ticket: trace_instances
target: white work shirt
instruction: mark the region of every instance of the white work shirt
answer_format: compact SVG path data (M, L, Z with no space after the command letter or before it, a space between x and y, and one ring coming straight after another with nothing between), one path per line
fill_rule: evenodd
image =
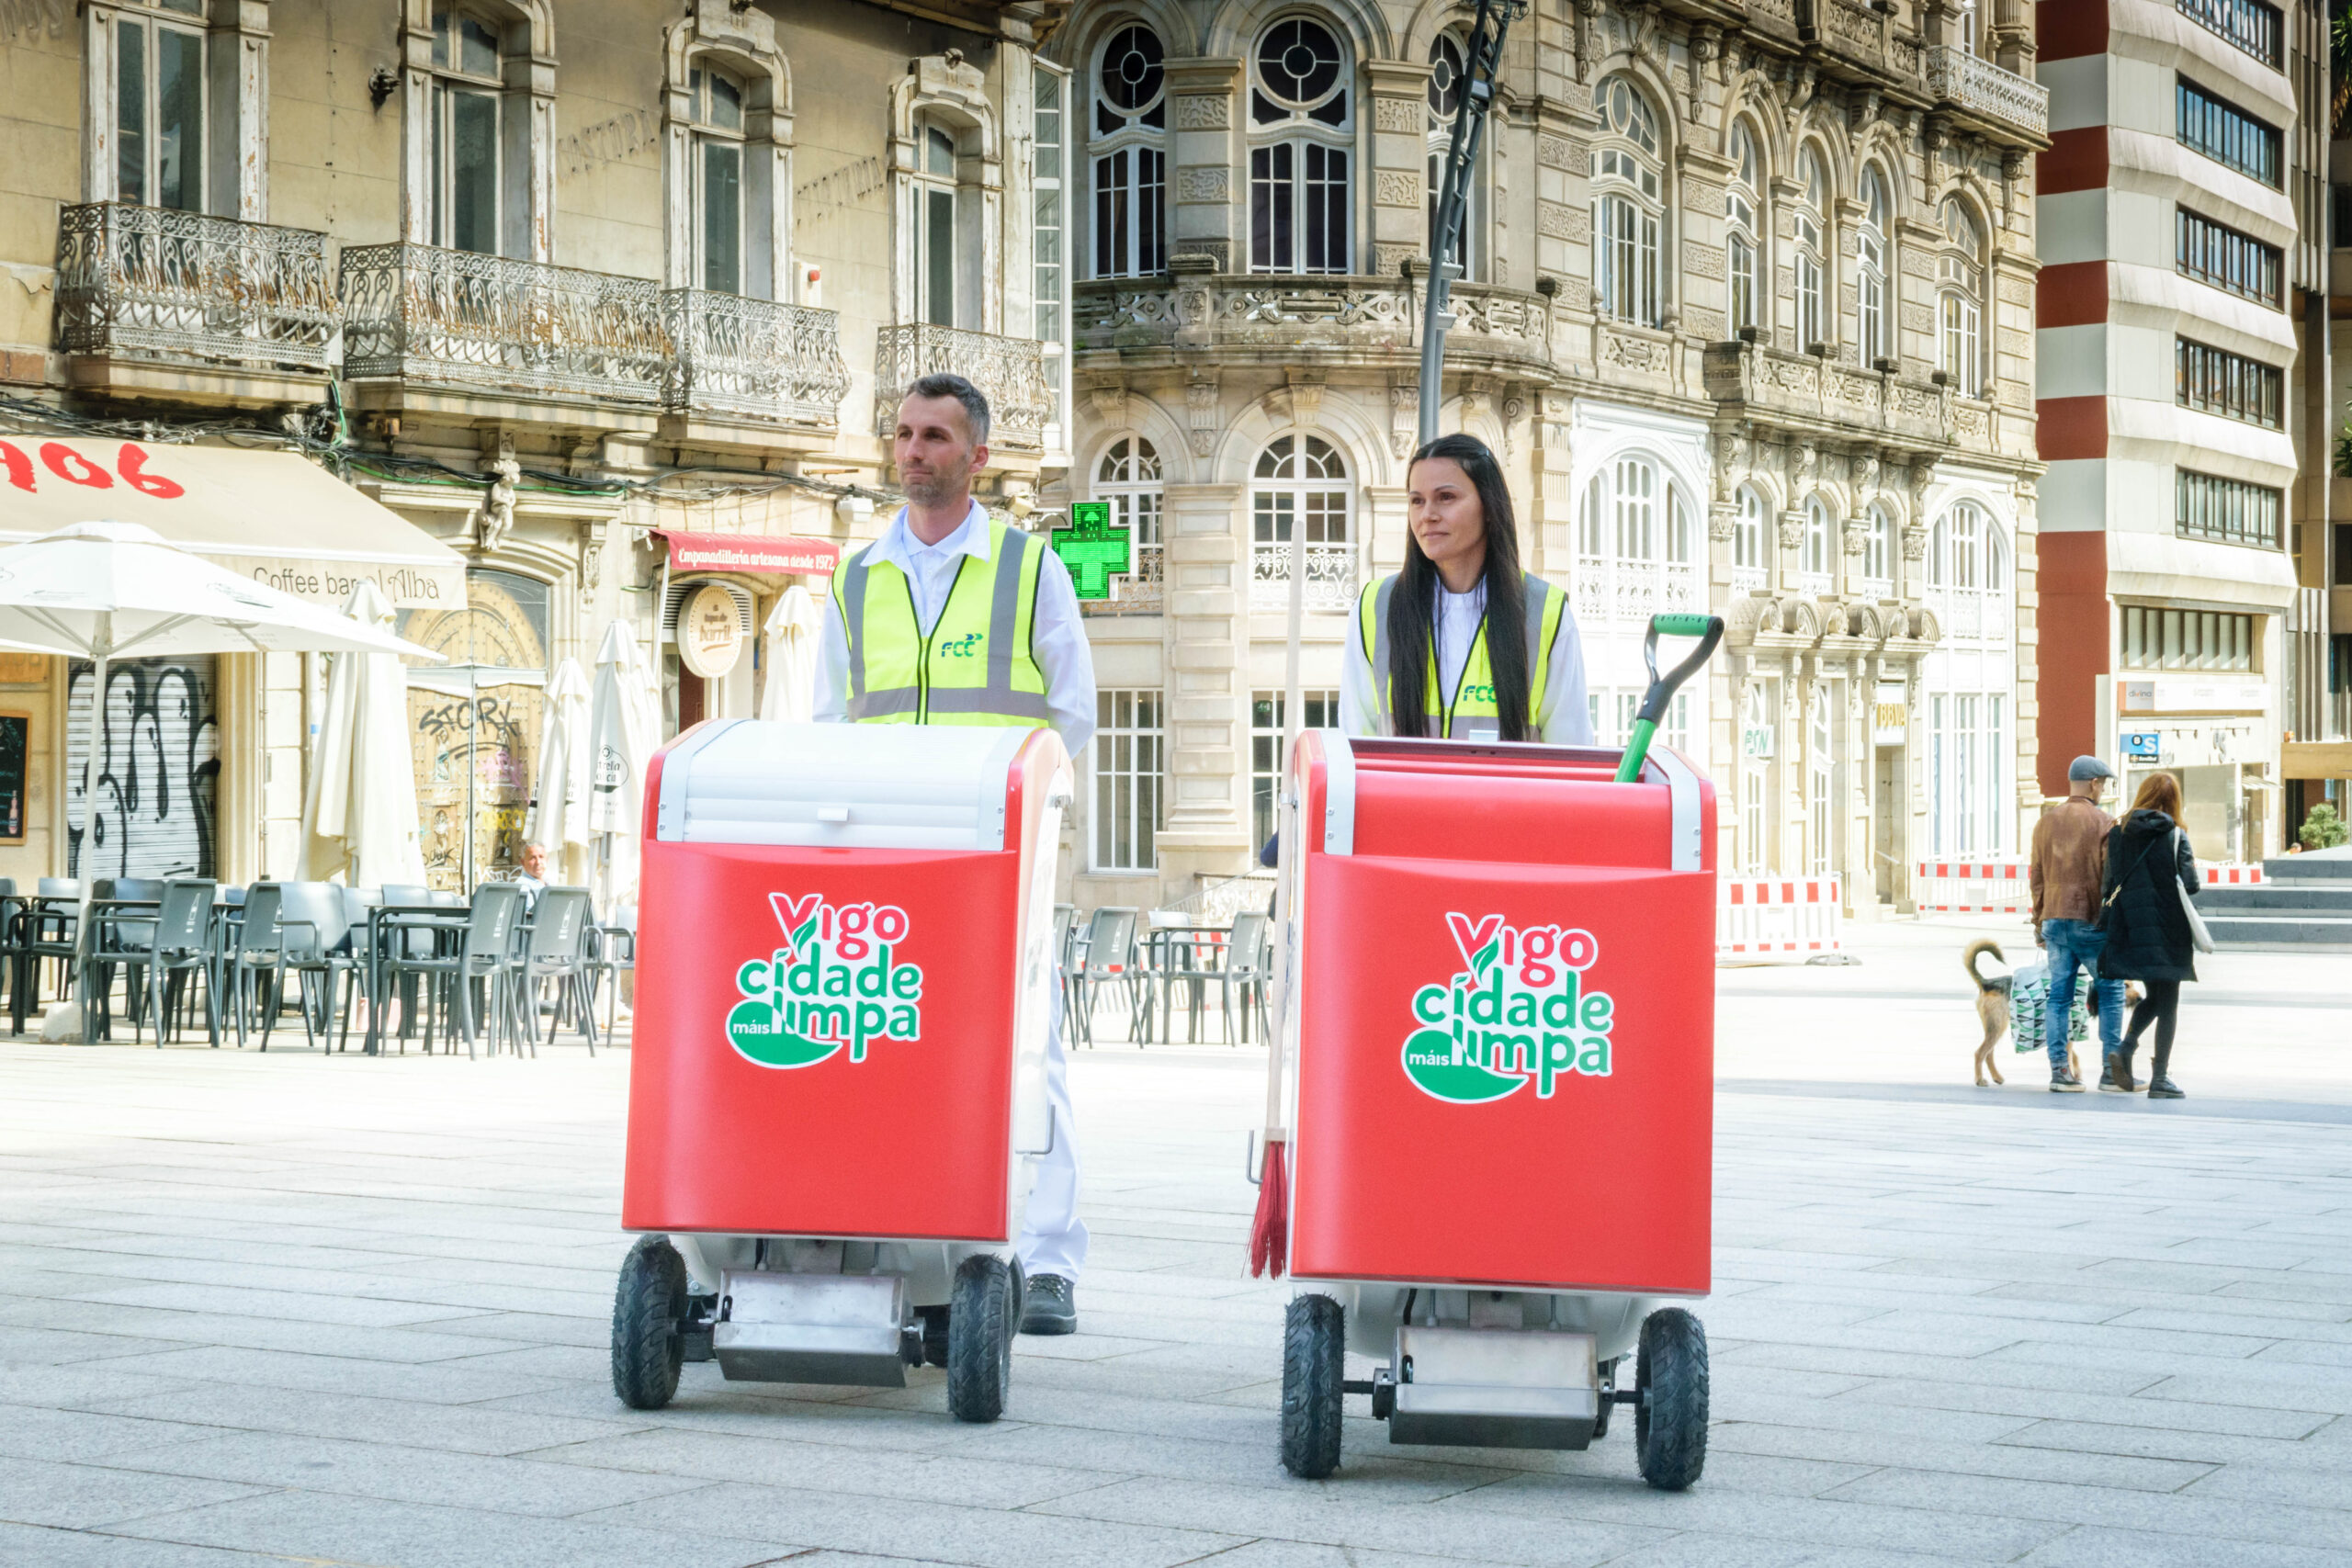
M1542 743L1589 746L1595 743L1579 637L1572 610L1564 607L1547 672L1544 700L1531 718ZM1440 581L1433 611L1440 677L1444 692L1456 692L1485 612L1486 586L1483 581L1467 594L1453 594ZM1351 625L1342 672L1340 719L1344 734L1361 737L1384 736L1377 694L1386 672L1373 672L1358 622ZM1439 707L1438 694L1430 694L1430 708Z
M1074 761L1096 728L1097 701L1091 650L1071 578L1062 561L1039 538L1035 546L1045 550L1033 623L1032 652L1046 681L1050 723ZM922 631L927 638L943 613L964 557L989 561L992 547L988 513L975 500L963 524L936 545L926 545L909 529L903 507L872 547L868 565L894 564L905 576ZM820 723L846 723L849 692L849 653L845 629L835 596L828 592L812 718Z

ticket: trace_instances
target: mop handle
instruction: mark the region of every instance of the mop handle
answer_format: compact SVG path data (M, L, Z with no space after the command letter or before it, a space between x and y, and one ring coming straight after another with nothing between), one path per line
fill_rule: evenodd
M1721 617L1689 613L1653 615L1645 639L1644 658L1651 681L1639 709L1615 779L1619 784L1637 780L1657 726L1676 689L1704 666L1721 639L1725 625ZM1701 637L1700 648L1663 677L1658 672L1656 654L1659 635Z

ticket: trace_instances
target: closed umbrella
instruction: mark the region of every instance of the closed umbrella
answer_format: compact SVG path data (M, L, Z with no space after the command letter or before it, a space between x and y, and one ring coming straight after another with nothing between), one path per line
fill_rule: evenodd
M816 601L804 587L795 582L782 594L763 627L766 642L766 682L763 694L761 716L762 719L808 723L813 716L818 644L823 623Z
M93 662L94 740L99 736L108 663L112 659L216 653L329 651L438 657L390 634L235 574L203 557L175 547L143 525L102 521L72 525L30 541L0 548L0 643L85 660ZM88 845L95 795L85 782L76 844ZM58 1016L43 1032L81 1034L78 1003L71 1017ZM87 906L93 877L84 874L79 941L88 939Z
M630 626L617 619L607 626L599 650L588 723L591 781L587 822L602 847L604 908L632 898L636 886L644 773L660 737L658 692Z
M404 668L391 652L347 652L337 656L327 683L323 712L312 750L311 773L304 807L302 878L322 881L341 877L352 886L424 882ZM393 611L374 582L362 581L352 594L345 615L361 626L390 635Z
M575 660L567 657L557 665L547 684L534 803L526 828L526 838L545 847L553 861L558 883L575 883L582 878L582 867L593 836L588 818L593 771L588 744L591 724L591 691L587 678Z

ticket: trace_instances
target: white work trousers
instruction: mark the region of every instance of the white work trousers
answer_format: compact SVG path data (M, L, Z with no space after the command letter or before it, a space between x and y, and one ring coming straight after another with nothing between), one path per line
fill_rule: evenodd
M1046 1088L1053 1124L1051 1148L1038 1159L1016 1248L1025 1275L1056 1274L1075 1283L1086 1256L1089 1235L1078 1213L1079 1163L1074 1116L1068 1087L1060 978L1057 975L1046 1050Z

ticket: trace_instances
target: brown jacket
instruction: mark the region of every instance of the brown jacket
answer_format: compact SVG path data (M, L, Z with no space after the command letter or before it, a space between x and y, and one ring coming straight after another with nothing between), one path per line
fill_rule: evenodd
M2030 872L2033 920L2069 919L2089 923L2095 917L2104 874L2107 838L2114 824L2108 813L2086 796L2073 795L2042 816L2033 831Z

